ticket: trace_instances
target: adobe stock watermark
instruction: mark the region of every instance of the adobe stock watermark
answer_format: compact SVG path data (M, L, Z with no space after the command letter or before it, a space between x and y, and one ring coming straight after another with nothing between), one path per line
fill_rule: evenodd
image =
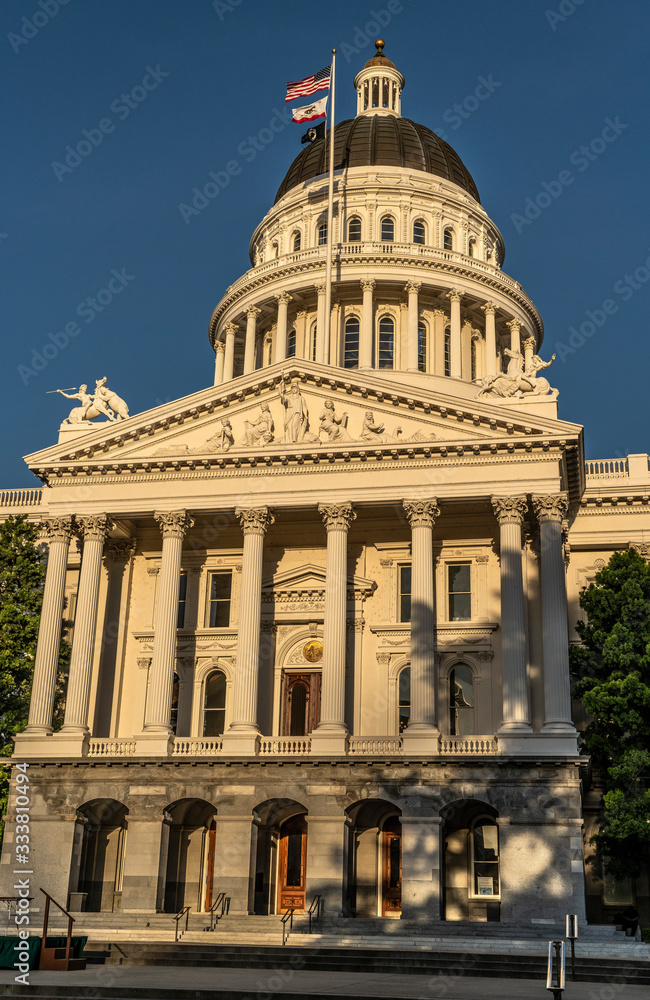
M82 129L82 138L73 146L69 143L65 148L66 155L63 162L55 160L50 164L58 181L62 182L66 175L71 174L104 140L105 136L110 134L116 129L116 122L111 117L104 117L92 129ZM135 86L127 93L123 93L111 103L109 109L116 117L118 121L125 121L146 99L170 74L157 64L155 68L147 66L141 82Z
M7 38L13 50L16 54L44 28L59 12L60 8L67 5L71 0L38 0L37 9L29 16L24 16L21 21L21 29L17 32L8 32Z
M58 331L48 333L46 340L39 349L32 347L30 363L17 365L17 373L25 386L47 368L69 344L75 338L82 334L82 327L74 320L66 322ZM102 313L112 302L135 278L124 267L120 270L112 269L106 286L79 303L75 311L77 316L87 324L92 323L98 314Z
M227 16L239 7L245 0L213 0L212 6L220 20L223 22Z
M575 12L577 8L583 4L586 0L562 0L557 10L546 9L545 16L553 32L557 30L558 24L563 23Z
M442 117L443 121L450 125L451 129L457 131L467 119L478 110L482 103L489 99L497 88L501 87L502 83L494 80L491 73L486 77L481 75L476 78L477 84L471 93L466 96L461 102L456 102L444 111ZM445 141L448 136L443 128L437 128L432 130Z
M568 343L557 341L553 349L558 358L565 364L568 357L575 354L597 331L605 325L609 318L617 313L621 302L627 302L650 281L650 255L644 263L635 269L632 274L626 273L623 277L616 281L613 287L613 294L616 298L610 296L603 300L599 307L584 311L585 318L578 326L572 325L569 329Z
M568 162L577 169L575 173L568 169L562 169L554 180L541 182L540 191L533 197L527 197L524 202L523 213L512 213L510 218L518 235L540 217L543 211L552 205L576 179L576 174L584 173L629 126L617 117L613 119L609 118L605 119L605 126L598 135L586 145L581 145L572 152Z

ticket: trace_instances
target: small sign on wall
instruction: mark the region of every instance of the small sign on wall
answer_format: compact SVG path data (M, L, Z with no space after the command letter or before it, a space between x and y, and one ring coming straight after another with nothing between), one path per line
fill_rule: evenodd
M493 896L493 878L490 876L477 876L477 892L479 896Z

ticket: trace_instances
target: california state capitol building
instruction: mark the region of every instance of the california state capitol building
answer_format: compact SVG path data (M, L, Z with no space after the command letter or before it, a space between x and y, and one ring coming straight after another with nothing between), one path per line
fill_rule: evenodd
M616 549L634 547L648 557L649 455L597 460L585 458L582 426L560 419L541 315L521 285L504 271L505 241L481 203L474 179L455 151L429 128L402 116L404 77L377 42L377 52L354 77L358 113L334 127L334 214L328 231L328 137L308 142L281 179L276 199L250 238L250 268L224 292L208 323L215 372L197 372L197 392L133 416L119 396L119 371L97 381L94 399L85 386L53 442L25 459L43 488L0 493L3 515L24 513L39 523L48 566L28 726L16 739L15 760L30 763L32 881L76 913L80 927L165 926L186 905L201 926L220 892L230 897L229 917L248 917L256 928L290 910L304 914L319 895L325 922L340 929L374 917L378 934L391 918L425 926L477 921L558 932L568 912L596 925L630 902L648 912L648 882L612 885L586 862L599 810L578 745L579 706L572 706L568 651L580 613L578 596ZM72 646L62 728L52 731L62 619ZM0 870L4 895L12 895L16 808L10 797ZM332 283L325 280L328 250L332 256Z

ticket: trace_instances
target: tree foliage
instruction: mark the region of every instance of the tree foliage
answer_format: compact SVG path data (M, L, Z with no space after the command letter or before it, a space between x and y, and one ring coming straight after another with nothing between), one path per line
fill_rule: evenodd
M581 698L591 719L583 735L584 746L605 778L602 827L594 839L597 856L615 878L636 875L650 844L650 565L632 549L614 553L607 566L598 572L595 582L581 592L580 603L587 620L578 622L576 628L582 644L571 648L571 665L575 694Z

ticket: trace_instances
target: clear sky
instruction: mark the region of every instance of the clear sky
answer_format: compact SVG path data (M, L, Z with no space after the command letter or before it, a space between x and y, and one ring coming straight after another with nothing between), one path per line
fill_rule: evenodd
M269 207L291 161L299 151L304 127L290 124L267 136L277 108L284 112L285 82L318 71L338 48L337 120L355 115L354 75L372 54L378 33L386 40L386 53L406 76L402 114L441 132L461 156L477 183L484 207L503 233L507 250L504 270L521 282L543 315L546 332L541 356L560 355L547 375L560 390L560 417L585 424L587 457L609 458L650 449L648 418L648 313L650 308L649 73L650 8L646 0L367 0L330 0L322 4L277 0L3 0L0 12L0 129L5 143L1 164L0 248L3 343L0 488L37 485L20 456L53 444L69 403L46 392L105 377L136 413L211 385L215 366L207 334L210 314L225 290L248 266L248 238ZM237 163L227 188L189 221L178 208L232 161Z

